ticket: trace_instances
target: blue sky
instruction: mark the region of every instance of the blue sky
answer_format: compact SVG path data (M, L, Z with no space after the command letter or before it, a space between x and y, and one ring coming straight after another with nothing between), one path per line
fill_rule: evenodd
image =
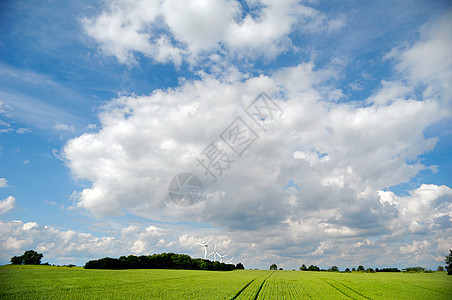
M335 1L118 1L3 1L0 5L0 250L0 263L9 263L9 258L31 248L43 253L46 262L84 264L97 257L160 252L178 252L200 257L204 250L195 243L212 238L220 250L249 267L267 268L272 262L287 268L297 268L303 263L328 267L334 264L344 268L362 264L375 267L420 265L436 269L452 244L451 86L452 62L447 50L452 44L452 7L448 1L346 1L339 3ZM237 117L247 118L243 110L262 92L269 94L284 111L240 158L213 184L197 166L195 158ZM176 174L189 171L201 177L204 187L203 200L191 207L178 207L168 199L167 186Z

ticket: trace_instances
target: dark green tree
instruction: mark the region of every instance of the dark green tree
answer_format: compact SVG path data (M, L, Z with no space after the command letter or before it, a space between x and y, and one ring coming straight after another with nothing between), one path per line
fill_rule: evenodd
M446 256L445 257L446 266L445 269L447 270L448 274L448 275L452 275L452 250L449 250L449 254Z
M32 250L27 250L23 255L23 264L28 265L37 265L41 264L41 259L43 258L43 254L38 253Z
M363 266L361 264L359 267L358 265L357 271L364 271L365 270Z
M444 271L444 267L442 266L438 266L437 271Z
M307 271L307 268L305 264L302 264L301 268L300 266L300 271Z
M276 264L272 264L270 267L270 270L277 270L278 268Z
M345 272L349 273L347 272L351 272L349 268L347 268L346 267Z
M238 263L235 268L238 269L245 269L242 263Z
M27 252L26 250L22 256L15 256L11 258L11 263L14 264L34 265L38 265L41 264L41 259L43 258L43 254L38 253L33 250L28 250Z
M336 266L332 266L329 270L329 271L338 272L339 270L340 269Z
M320 271L320 268L314 265L311 265L308 267L308 271Z
M13 256L10 261L12 263L10 264L17 265L21 265L23 263L22 256Z

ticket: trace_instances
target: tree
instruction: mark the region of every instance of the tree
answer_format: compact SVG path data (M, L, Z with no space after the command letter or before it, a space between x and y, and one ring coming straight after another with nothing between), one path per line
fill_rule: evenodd
M277 270L278 269L276 264L272 264L270 267L270 270Z
M351 272L349 268L347 268L346 267L345 272Z
M15 256L11 258L11 264L16 264L33 265L37 265L41 264L41 259L43 258L43 254L38 253L33 250L28 250L27 252L26 250L22 256Z
M301 268L300 266L300 271L307 271L307 268L305 264L302 264Z
M444 271L444 267L442 266L438 266L437 271Z
M336 266L332 266L329 270L329 271L338 272L339 270L340 269Z
M356 270L353 266L352 271L352 272L356 271Z
M236 266L236 269L245 269L242 263L238 263Z
M320 268L314 265L311 265L308 267L308 271L320 271Z
M445 257L446 266L445 269L447 270L448 274L448 275L452 275L452 250L449 250L449 254L446 256Z
M13 256L10 261L12 263L10 264L17 265L21 265L23 261L22 258L22 256Z
M358 265L357 271L364 271L365 270L363 266L361 264L359 267Z
M43 254L40 254L32 250L28 250L27 252L26 250L23 256L23 264L28 265L39 265L41 262L42 257L43 259Z

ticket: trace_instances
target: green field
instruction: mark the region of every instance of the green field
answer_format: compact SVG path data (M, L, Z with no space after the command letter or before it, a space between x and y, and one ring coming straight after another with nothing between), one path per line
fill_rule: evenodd
M225 272L182 270L86 270L82 268L76 268L41 266L0 266L0 299L146 299L152 298L163 299L349 299L452 299L452 276L447 276L445 272L423 273L350 273L283 271L241 270Z

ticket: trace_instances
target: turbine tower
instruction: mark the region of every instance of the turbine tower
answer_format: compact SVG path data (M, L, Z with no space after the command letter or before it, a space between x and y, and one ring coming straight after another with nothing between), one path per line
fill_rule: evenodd
M207 242L203 243L198 242L199 245L203 246L204 250L204 259L207 259L207 250L208 244L211 240L210 238Z
M216 244L214 244L214 248L213 252L210 253L209 256L213 254L214 256L214 260L213 260L215 263L216 259L216 255L218 254L219 256L219 254L216 250Z

